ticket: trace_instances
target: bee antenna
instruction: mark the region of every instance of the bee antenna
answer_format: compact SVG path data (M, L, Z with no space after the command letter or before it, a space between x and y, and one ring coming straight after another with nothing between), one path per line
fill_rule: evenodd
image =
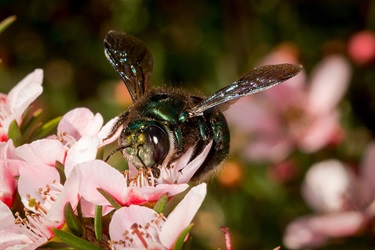
M131 145L126 145L128 146L123 146L119 147L114 150L106 157L104 161L107 162L111 156L117 152L122 150L130 146Z

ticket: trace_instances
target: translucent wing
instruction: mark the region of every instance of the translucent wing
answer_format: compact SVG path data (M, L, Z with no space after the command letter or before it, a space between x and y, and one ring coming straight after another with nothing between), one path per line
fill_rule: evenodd
M110 31L106 36L104 40L104 51L107 58L115 70L119 73L127 88L134 102L142 96L145 92L150 81L153 65L153 59L150 52L142 41L134 37L123 32L114 31Z
M213 94L213 95L202 101L190 110L188 110L189 117L199 116L203 114L203 112L211 108L221 105L219 110L223 111L230 105L224 106L222 104L235 101L240 98L269 88L289 79L295 76L302 70L302 66L290 64L279 64L277 65L268 65L255 68L247 74L237 81L225 87Z

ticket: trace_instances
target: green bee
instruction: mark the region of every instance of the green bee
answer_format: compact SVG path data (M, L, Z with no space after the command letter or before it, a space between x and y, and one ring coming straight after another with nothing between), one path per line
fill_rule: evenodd
M230 135L227 123L222 111L239 98L267 89L293 77L302 70L302 66L289 64L267 65L254 69L238 80L216 92L207 98L195 95L183 89L169 88L165 87L149 88L153 64L153 59L150 52L142 41L126 33L111 30L104 39L105 54L111 65L120 75L130 93L133 103L129 110L120 115L109 137L113 136L120 128L122 129L119 139L119 147L109 155L107 159L115 152L120 151L127 160L137 168L150 168L157 178L160 173L159 166L167 166L181 157L193 146L193 150L189 162L202 154L206 147L210 147L207 155L199 169L194 175L193 179L199 179L219 165L226 157L229 151Z

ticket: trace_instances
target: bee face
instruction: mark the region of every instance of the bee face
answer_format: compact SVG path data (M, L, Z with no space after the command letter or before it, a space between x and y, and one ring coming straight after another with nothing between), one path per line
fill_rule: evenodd
M154 174L158 174L159 165L167 166L174 161L180 159L190 148L195 147L188 162L192 161L200 155L208 145L212 145L205 159L193 178L198 179L212 170L224 160L229 151L229 129L222 112L240 98L267 89L293 77L302 70L302 66L289 64L269 65L255 68L238 80L216 92L207 98L199 97L183 90L158 88L159 89L149 89L149 85L153 66L153 57L143 42L132 36L122 32L110 31L104 39L105 54L110 63L119 74L130 93L134 104L131 109L121 115L113 128L109 137L113 136L118 129L123 128L119 140L119 148L109 155L121 150L126 159L137 168L146 167L152 169Z
M166 158L171 148L168 128L159 122L140 120L136 120L129 123L122 131L119 140L120 147L123 148L122 153L126 159L134 164L137 168L144 167L155 167L162 164Z

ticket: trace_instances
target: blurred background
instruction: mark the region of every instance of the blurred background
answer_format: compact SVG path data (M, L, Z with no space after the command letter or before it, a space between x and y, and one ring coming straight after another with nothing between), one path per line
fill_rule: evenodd
M106 122L128 108L131 102L124 85L105 57L103 51L103 37L112 29L130 33L144 41L154 56L153 85L167 85L196 90L208 95L236 80L251 69L261 64L290 62L304 65L304 71L299 78L267 94L261 93L237 103L226 113L232 133L231 153L223 169L210 179L208 196L194 221L192 249L225 249L224 236L219 226L226 225L231 233L233 249L272 249L278 246L285 248L294 247L285 240L286 227L296 218L317 213L301 192L306 173L312 165L330 159L337 159L358 174L366 149L375 136L375 2L370 0L326 1L279 0L259 1L197 1L87 0L81 1L49 0L27 1L0 0L0 21L15 14L17 20L0 35L0 93L6 93L19 81L36 68L44 69L44 92L33 105L44 109L45 121L64 114L75 107L84 106L102 114ZM351 235L330 239L316 246L320 249L373 249L375 242L374 223L370 222ZM308 127L323 116L333 123L319 123L314 128ZM119 157L113 160L114 165L124 164ZM364 206L356 209L363 212Z

